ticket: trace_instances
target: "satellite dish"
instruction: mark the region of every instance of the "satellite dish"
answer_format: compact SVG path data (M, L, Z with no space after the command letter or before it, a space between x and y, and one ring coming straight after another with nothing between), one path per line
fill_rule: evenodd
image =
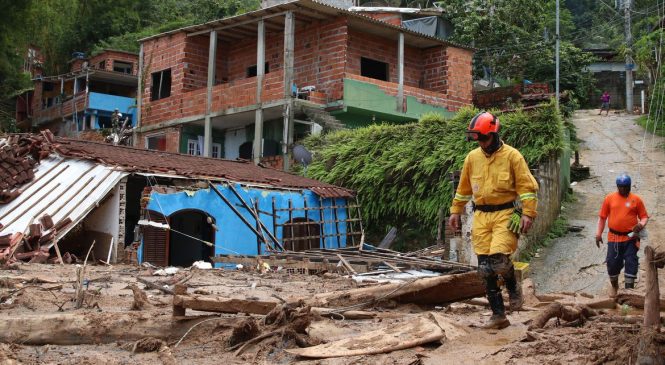
M312 161L312 153L306 149L303 145L298 144L293 147L293 157L296 162L300 163L304 166L307 167Z

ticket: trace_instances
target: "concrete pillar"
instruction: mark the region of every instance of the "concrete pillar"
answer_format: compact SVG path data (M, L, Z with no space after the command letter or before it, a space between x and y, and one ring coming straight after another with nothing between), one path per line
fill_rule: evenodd
M283 135L282 155L283 159L283 167L284 171L288 171L290 167L289 164L289 149L293 143L293 139L294 113L293 109L294 103L291 89L294 81L294 51L295 21L293 11L288 11L285 15L284 42L284 95L285 99L284 112Z
M261 96L265 70L265 31L264 20L259 20L257 28L257 55L256 100L257 108L255 114L255 132L253 146L253 160L257 165L263 155L263 109Z
M215 81L215 70L217 46L217 34L216 30L213 30L209 33L210 39L208 61L207 88L206 109L204 129L204 138L203 155L206 157L212 157L212 127L211 122L212 100L212 92Z

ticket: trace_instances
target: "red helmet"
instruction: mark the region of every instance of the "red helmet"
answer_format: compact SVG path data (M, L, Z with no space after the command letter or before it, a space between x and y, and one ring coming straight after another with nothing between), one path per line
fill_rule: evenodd
M492 114L487 112L481 112L472 118L470 123L466 132L467 136L467 140L479 141L487 140L492 133L498 133L500 129L500 124L498 118Z

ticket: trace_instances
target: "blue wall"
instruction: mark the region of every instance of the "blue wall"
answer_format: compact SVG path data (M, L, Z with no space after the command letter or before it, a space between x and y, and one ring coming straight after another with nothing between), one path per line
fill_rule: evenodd
M212 189L202 189L194 192L181 192L170 194L161 194L153 191L147 209L162 213L167 217L183 209L196 209L206 212L215 219L218 230L215 234L215 254L257 255L257 237L242 221L222 200ZM258 201L260 211L272 213L273 197L276 209L289 208L289 198L294 208L303 208L306 200L308 208L321 206L319 196L308 190L298 192L269 190L263 190L256 188L246 188L239 185L233 185L238 192L248 204L253 204L249 201ZM223 185L217 184L218 189L253 226L256 222L253 217L242 205L232 191ZM336 237L326 237L321 240L321 248L334 248L346 246L346 234L339 237L339 245ZM260 218L269 231L273 233L273 215L259 213ZM277 211L277 224L283 224L289 220L288 211ZM336 233L334 222L323 224L323 232L327 235ZM324 221L334 221L334 210L330 208L324 210ZM319 210L309 210L309 220L320 221ZM337 208L337 218L342 221L348 217L346 209ZM295 210L292 214L292 218L305 218L305 210ZM323 207L333 207L333 199L323 199ZM278 226L276 237L281 243L283 238L282 227ZM346 233L346 222L339 222L339 233ZM346 199L336 198L337 207L347 205ZM142 263L142 245L138 252L138 260ZM266 254L266 246L261 244L261 254Z
M96 110L99 116L106 116L110 117L116 107L123 115L123 117L128 114L133 126L133 116L136 105L136 100L133 98L119 96L92 92L90 92L88 96L89 97L88 106L88 114L94 114L90 111ZM99 125L96 125L95 128L99 128Z

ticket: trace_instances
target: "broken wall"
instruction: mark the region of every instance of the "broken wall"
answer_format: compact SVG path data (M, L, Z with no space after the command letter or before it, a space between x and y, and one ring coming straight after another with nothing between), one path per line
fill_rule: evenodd
M284 223L296 218L307 219L316 223L323 221L320 227L323 238L319 239L321 248L330 248L347 247L347 222L335 222L335 220L345 220L348 216L346 209L340 208L316 209L320 207L338 207L347 205L346 198L323 199L309 190L296 191L278 190L267 190L234 185L237 191L248 204L258 203L259 217L267 229L282 243L284 236ZM183 191L171 193L158 193L152 190L147 209L168 217L184 210L202 211L213 218L218 229L214 234L215 255L228 254L252 255L265 254L267 250L265 244L257 242L257 237L212 189L201 189L196 191ZM217 188L234 206L250 224L254 225L256 220L229 188L221 184L216 184ZM138 251L139 262L144 261L143 244ZM294 209L289 213L289 206ZM339 232L340 236L332 236Z

